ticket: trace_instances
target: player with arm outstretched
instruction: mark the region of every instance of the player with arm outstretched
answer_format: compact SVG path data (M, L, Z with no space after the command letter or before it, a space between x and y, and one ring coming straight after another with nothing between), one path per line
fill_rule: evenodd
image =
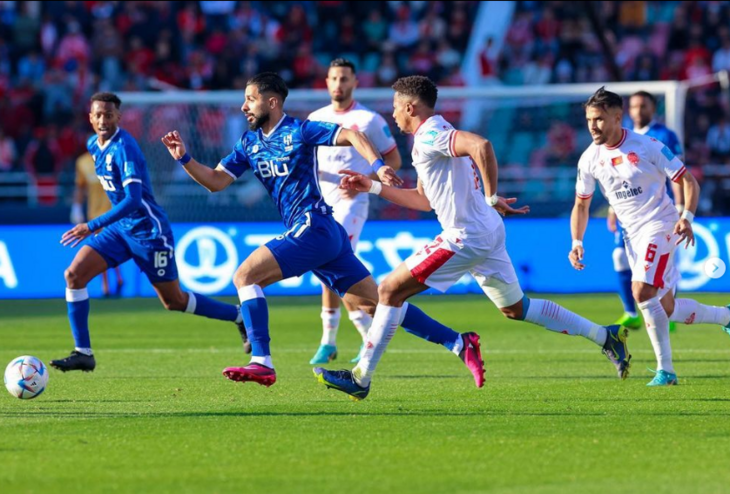
M211 191L223 190L250 168L268 190L286 224L287 231L257 249L238 267L233 279L241 302L241 311L252 346L252 358L248 366L225 368L224 375L229 379L241 382L251 381L268 387L277 380L271 356L268 322L269 314L263 288L278 281L311 272L349 304L372 315L378 301L378 290L374 279L353 252L347 233L332 217L332 210L323 199L318 184L315 151L317 146L351 146L370 163L371 169L383 183L394 185L403 184L392 168L384 164L377 151L365 134L330 123L297 120L284 114L283 105L289 92L282 78L274 73L260 73L248 81L242 108L250 128L235 145L233 151L213 169L199 163L187 154L184 142L176 130L161 138L171 154L192 178ZM462 336L450 330L424 328L410 331L431 342L449 344ZM404 327L419 328L416 320L414 325Z
M443 231L434 241L399 265L380 285L378 306L368 337L367 349L353 371L330 371L316 367L315 374L320 382L357 398L368 394L373 373L389 341L399 325L424 330L450 330L421 312L415 314L405 300L430 288L444 292L468 272L473 276L485 293L507 318L531 322L559 333L583 336L598 345L615 366L620 378L625 379L628 374L630 357L626 344L627 329L616 326L605 327L594 323L550 301L527 298L522 291L505 245L505 228L500 215L526 214L530 209L525 206L515 210L511 205L517 200L497 197L498 168L491 142L475 134L457 130L435 111L437 88L431 80L420 75L398 79L394 85L394 119L402 132L414 135L412 158L418 177L418 187L409 191L382 185L361 174L344 171L343 187L373 193L402 206L423 211L435 210ZM475 333L466 333L463 338L452 342L454 353L479 347L481 338ZM482 373L477 380L477 387L483 386L484 377ZM485 181L482 193L478 172Z
M77 247L86 237L92 237L81 248L65 273L69 320L76 347L67 358L51 361L51 366L63 371L78 370L93 371L96 363L91 347L88 325L89 303L87 285L96 276L131 259L148 277L165 308L236 323L247 347L242 319L236 306L219 302L199 294L183 291L180 286L174 256L174 242L169 222L165 213L155 200L145 159L135 139L119 125L121 118L121 101L114 93L97 93L92 96L89 118L95 134L88 139L86 147L94 160L96 175L112 204L112 209L87 223L81 223L63 234L61 242L64 246Z
M571 218L573 245L568 258L575 269L584 270L583 258L585 254L582 241L587 227L591 199L597 183L625 230L626 247L632 274L632 292L641 312L657 358L657 371L649 386L662 386L678 384L676 372L673 367L669 333L669 320L686 324L714 323L722 326L725 331L730 332L730 308L706 306L691 299L674 299L674 291L679 275L674 265L673 256L676 246L686 241L685 247L695 243L691 225L699 198L699 186L696 180L669 148L656 139L622 128L623 101L621 96L601 88L585 103L587 125L593 141L580 158L576 187L576 199ZM682 185L685 201L685 208L681 218L667 194L666 178Z
M640 329L642 321L637 311L632 292L632 274L626 251L623 229L612 208L610 206L607 221L609 230L615 235L615 247L613 253L614 268L618 275L619 287L619 293L624 309L624 313L616 322L631 329ZM656 108L656 99L652 94L645 91L638 91L629 98L629 114L632 121L634 132L651 137L666 145L673 154L682 160L682 149L676 134L665 126L654 119ZM667 179L669 186L668 191L672 193L670 198L674 200L675 207L680 215L684 209L684 195L680 184ZM670 332L674 329L675 323L670 320Z
M360 131L366 135L383 157L385 164L397 171L401 165L401 158L394 139L383 117L355 100L353 93L357 85L355 65L347 59L337 58L330 63L326 81L331 98L331 104L316 111L309 115L308 120L334 123L346 128ZM368 216L369 195L350 190L340 189L340 170L351 170L370 175L370 164L353 148L320 146L317 150L319 181L324 199L333 209L333 217L346 231L354 251ZM341 299L336 293L323 286L321 315L323 326L321 343L310 364L325 364L337 358L336 336L339 328ZM359 353L351 362L356 363L364 347L364 340L373 319L365 312L345 303L351 321L361 335L363 342Z

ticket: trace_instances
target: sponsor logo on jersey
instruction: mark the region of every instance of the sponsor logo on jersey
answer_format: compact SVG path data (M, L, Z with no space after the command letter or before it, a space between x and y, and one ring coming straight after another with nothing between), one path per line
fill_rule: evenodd
M623 163L623 158L622 156L619 156L612 158L611 161L612 166L617 166Z
M623 190L619 190L615 192L616 198L619 199L626 199L634 197L639 195L643 193L643 190L641 186L637 187L632 187L626 180L622 184Z
M637 166L639 162L639 156L634 151L628 153L627 158L630 163L635 166Z
M433 130L432 131L426 132L423 137L421 142L426 145L433 145L433 144L435 140L438 135L438 131Z

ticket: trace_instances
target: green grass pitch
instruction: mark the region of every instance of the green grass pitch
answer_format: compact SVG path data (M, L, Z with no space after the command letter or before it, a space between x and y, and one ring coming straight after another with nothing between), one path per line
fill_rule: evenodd
M584 339L555 334L530 324L506 321L484 297L431 296L414 299L423 310L458 330L480 332L487 369L485 388L477 390L468 371L452 353L399 331L380 364L369 398L359 404L317 384L308 363L320 340L319 299L270 299L272 344L279 381L270 388L228 382L220 373L225 366L246 363L234 325L164 311L156 300L92 301L91 332L98 365L94 374L61 373L52 369L47 391L36 400L22 401L0 392L0 493L98 492L305 493L589 493L620 492L682 493L729 492L730 486L730 338L716 326L681 326L672 336L680 387L655 389L645 387L655 362L645 330L630 333L629 344L634 357L631 377L622 383L597 346ZM72 346L63 301L0 301L0 364L24 353L46 361L66 355ZM615 295L552 297L566 307L606 324L619 316L620 306ZM357 334L344 316L339 335L340 358L332 368L347 368L358 347ZM704 303L728 304L729 294L697 296Z

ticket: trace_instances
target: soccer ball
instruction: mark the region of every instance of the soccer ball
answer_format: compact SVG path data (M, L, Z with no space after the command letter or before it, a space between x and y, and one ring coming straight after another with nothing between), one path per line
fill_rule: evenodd
M6 368L4 376L4 382L7 389L11 395L20 399L31 399L37 397L45 390L49 377L47 369L43 362L37 358L32 356L22 356L12 360Z

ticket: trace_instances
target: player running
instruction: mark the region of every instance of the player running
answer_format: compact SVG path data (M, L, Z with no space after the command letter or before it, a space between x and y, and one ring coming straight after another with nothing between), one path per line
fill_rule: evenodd
M672 258L677 245L686 242L685 248L694 242L692 223L699 199L699 185L692 175L668 147L656 139L621 128L623 101L619 95L601 88L585 103L586 119L593 142L579 159L576 189L576 199L571 218L573 245L569 258L574 268L580 270L584 269L582 262L585 253L582 242L587 226L590 202L597 182L625 230L626 247L632 274L632 292L641 312L657 358L657 371L649 386L675 385L679 382L673 366L669 334L669 320L686 324L714 323L722 326L730 334L730 308L706 306L690 299L674 299L673 292L679 277ZM665 183L667 178L682 185L685 201L685 210L680 217L668 195Z
M624 313L616 323L635 330L640 328L642 322L637 311L632 292L631 269L626 252L623 229L617 220L615 212L609 206L608 221L608 229L615 234L615 248L613 252L614 269L617 273L619 282L619 293L624 309ZM638 91L629 98L629 114L632 121L634 132L654 138L668 147L673 154L682 160L682 152L680 143L675 133L662 124L653 120L656 109L656 98L651 94L644 91ZM676 208L680 215L684 209L684 198L681 184L668 180ZM675 322L670 321L670 332L674 329Z
M407 299L430 288L444 292L468 272L473 276L490 300L510 319L527 321L560 333L583 336L598 345L615 366L620 378L625 379L628 375L631 357L626 346L627 329L617 326L600 326L550 301L528 298L523 294L505 245L505 229L500 215L526 214L530 209L526 206L514 210L511 206L516 200L497 197L497 162L491 143L477 134L457 130L434 110L438 92L435 84L424 75L400 78L394 85L394 119L401 132L415 135L412 157L418 176L417 189L404 190L382 185L361 174L345 170L342 187L377 194L399 205L423 211L435 210L443 231L433 242L398 266L379 286L379 302L367 340L366 351L353 371L331 371L315 367L315 374L321 383L359 399L367 396L374 371L397 326L407 321L410 308ZM467 340L452 342L455 350L461 345L479 348L479 336L474 333ZM419 325L421 330L450 330L432 319ZM476 167L484 178L484 194L481 189ZM484 379L483 374L477 384L480 388Z
M89 306L88 283L96 276L131 259L148 277L165 308L236 323L247 347L246 333L237 307L214 300L199 294L183 291L180 286L174 256L174 242L169 222L165 213L154 199L146 161L135 139L119 126L121 101L114 93L96 93L91 98L89 118L95 134L88 139L87 148L94 161L96 174L113 206L111 210L87 223L81 223L63 234L61 244L74 247L98 230L80 250L65 273L68 314L75 345L69 357L51 361L50 365L64 372L72 370L94 371L96 364L91 346L88 326Z
M97 218L111 209L112 205L96 175L95 163L90 153L86 152L76 160L75 173L75 187L70 219L73 224L86 223L83 205L86 198L88 218L90 220ZM102 294L106 298L111 296L108 273L110 271L106 271L101 274L102 278ZM114 270L117 281L115 295L120 296L124 283L120 268L118 265Z
M358 83L355 73L355 65L349 60L339 58L331 61L326 81L331 98L331 104L316 111L309 115L308 120L335 123L345 128L360 131L366 135L383 157L385 164L397 171L401 165L401 158L394 139L384 118L353 99L353 92ZM339 189L340 178L339 171L346 169L370 175L370 165L353 147L336 147L320 146L317 150L319 181L323 197L333 209L334 219L343 226L349 238L354 251L368 216L369 201L368 194L360 194L355 191ZM321 315L323 326L322 342L309 364L325 364L337 358L336 338L341 317L340 308L341 299L335 292L323 286ZM364 341L372 319L366 312L345 303L351 321ZM360 357L359 353L351 362L356 363Z
M282 78L274 73L261 73L249 80L245 92L245 101L241 109L246 116L251 130L244 133L230 154L213 169L199 163L187 154L185 145L177 130L167 134L161 139L171 154L193 179L211 191L223 190L250 168L265 187L276 204L288 230L254 251L237 269L233 281L238 291L243 317L252 346L251 363L244 367L228 367L223 372L228 379L241 382L252 381L265 386L275 384L276 375L271 356L268 322L269 312L262 288L284 279L312 272L330 289L334 291L348 303L372 315L377 303L378 289L372 276L354 254L347 233L332 217L332 208L325 203L319 189L314 148L318 146L351 146L371 164L371 170L385 183L397 185L403 184L392 169L385 164L364 133L324 122L300 121L286 115L282 107L289 92ZM476 380L483 374L479 347L464 343L477 336L472 333L458 334L446 328L434 327L430 319L412 305L403 324L411 333L452 350L465 364Z

